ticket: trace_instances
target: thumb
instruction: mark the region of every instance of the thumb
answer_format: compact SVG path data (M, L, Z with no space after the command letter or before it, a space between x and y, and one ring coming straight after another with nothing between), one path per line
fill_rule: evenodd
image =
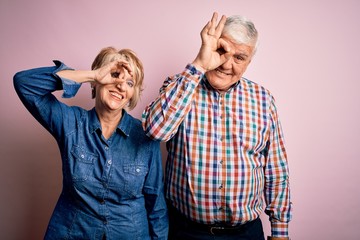
M229 52L226 53L221 55L220 58L221 64L225 63L226 62L230 59L232 58L233 54L231 53L227 53Z
M234 54L234 50L232 49L230 44L222 38L219 38L217 46L219 50L221 47L224 51L224 53L229 53Z

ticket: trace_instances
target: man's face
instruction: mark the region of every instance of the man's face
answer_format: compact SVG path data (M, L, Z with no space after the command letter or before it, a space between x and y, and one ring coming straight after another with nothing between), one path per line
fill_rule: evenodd
M236 43L230 38L226 36L221 36L229 45L235 52L231 58L217 68L206 73L206 76L213 88L221 92L225 92L235 83L241 78L247 67L251 61L253 55L254 47L249 45L241 44Z

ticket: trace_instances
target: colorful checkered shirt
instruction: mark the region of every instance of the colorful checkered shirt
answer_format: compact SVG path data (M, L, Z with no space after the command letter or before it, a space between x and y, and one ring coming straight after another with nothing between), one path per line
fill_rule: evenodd
M258 218L264 208L263 196L265 196L265 212L269 215L272 228L272 236L284 237L288 235L288 223L291 218L291 208L287 158L284 145L284 139L274 100L268 90L253 82L243 78L236 83L225 93L219 93L211 87L204 74L196 69L193 65L189 64L182 73L168 78L160 90L160 95L144 110L142 118L144 129L148 135L155 139L166 141L168 153L166 165L166 197L174 206L193 221L208 224L219 222L225 222L233 224L241 224Z

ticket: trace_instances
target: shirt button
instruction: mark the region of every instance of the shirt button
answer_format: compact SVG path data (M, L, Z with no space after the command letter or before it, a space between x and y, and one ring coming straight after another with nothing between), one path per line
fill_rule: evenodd
M112 160L108 160L107 162L110 166L112 164Z
M106 146L105 145L105 150L108 150L110 148Z
M140 168L137 168L136 171L138 174L140 172Z
M223 187L223 185L221 185L220 184L219 189L222 189Z
M82 158L86 157L82 154L81 157Z

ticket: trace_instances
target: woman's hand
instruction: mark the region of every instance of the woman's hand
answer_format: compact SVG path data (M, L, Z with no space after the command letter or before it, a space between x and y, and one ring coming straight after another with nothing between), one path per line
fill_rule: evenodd
M97 83L102 84L109 84L114 83L118 81L123 81L128 78L132 78L133 76L132 70L128 62L121 60L116 60L98 69L94 70L64 70L57 72L57 75L63 78L70 79L79 83L90 82L93 84Z
M118 81L122 81L133 76L129 63L123 60L117 60L109 63L100 68L93 70L94 74L94 79L96 83L103 84L112 84Z

